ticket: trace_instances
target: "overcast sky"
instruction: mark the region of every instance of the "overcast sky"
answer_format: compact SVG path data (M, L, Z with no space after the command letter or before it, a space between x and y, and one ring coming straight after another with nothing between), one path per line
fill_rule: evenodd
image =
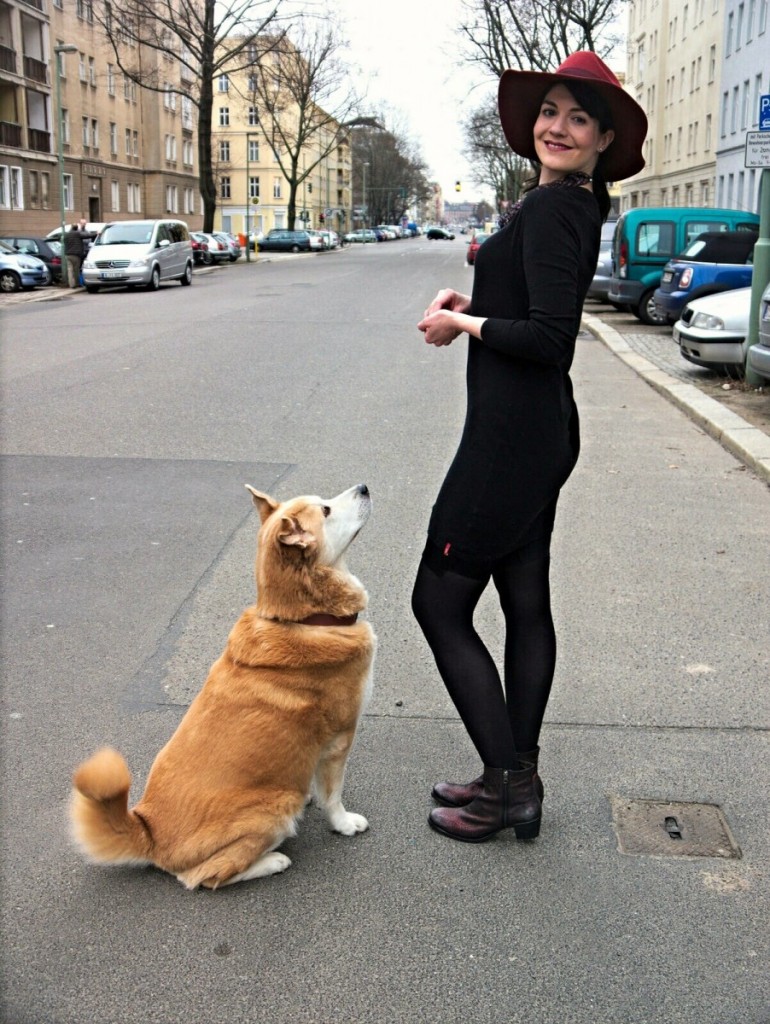
M446 200L475 201L485 195L485 191L472 184L467 161L462 157L463 139L461 121L468 112L483 101L485 90L494 90L492 79L484 77L481 71L471 71L459 61L460 42L456 28L460 20L461 0L333 0L342 15L341 34L351 43L347 56L365 72L359 87L366 88L369 105L376 108L383 103L401 115L400 121L407 133L419 146L431 179L440 182ZM455 193L455 180L462 182L462 193Z

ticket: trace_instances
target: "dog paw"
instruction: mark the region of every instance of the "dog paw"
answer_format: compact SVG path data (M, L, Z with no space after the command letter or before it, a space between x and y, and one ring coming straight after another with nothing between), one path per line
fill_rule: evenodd
M350 836L366 831L369 827L368 821L364 816L357 814L344 811L340 814L335 816L331 823L334 830L339 833L345 835Z
M292 863L289 857L282 853L278 852L272 852L263 856L258 863L259 875L254 877L263 877L274 874L280 873L288 869Z

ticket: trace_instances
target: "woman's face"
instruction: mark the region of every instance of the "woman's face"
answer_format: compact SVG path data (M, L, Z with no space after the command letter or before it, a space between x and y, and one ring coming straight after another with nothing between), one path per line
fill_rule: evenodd
M534 126L534 141L537 158L541 165L540 184L547 184L577 171L592 174L600 153L609 145L615 134L611 131L601 133L598 120L588 115L579 105L566 86L560 84L555 86L547 93Z

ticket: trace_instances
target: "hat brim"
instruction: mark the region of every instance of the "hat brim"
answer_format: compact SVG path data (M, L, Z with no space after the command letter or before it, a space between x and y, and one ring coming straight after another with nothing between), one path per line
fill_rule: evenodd
M583 83L602 97L610 109L615 137L601 158L601 168L607 182L623 180L641 171L645 165L642 149L648 126L647 117L642 109L631 96L620 87L589 77L559 73L510 70L503 71L498 88L498 105L500 120L506 138L514 153L529 159L536 159L533 130L543 98L553 84L565 84L568 89L572 81Z

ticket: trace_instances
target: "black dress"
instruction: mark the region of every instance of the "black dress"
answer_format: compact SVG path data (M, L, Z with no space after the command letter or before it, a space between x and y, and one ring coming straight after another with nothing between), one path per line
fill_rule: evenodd
M577 462L579 447L578 416L569 375L584 301L597 264L601 223L599 208L593 193L582 187L544 188L529 193L515 217L482 245L477 254L470 314L486 318L479 340L470 337L467 367L467 413L460 444L434 505L428 529L429 547L446 558L447 569L453 560L475 566L502 558L530 540L539 516L553 516L557 495Z

